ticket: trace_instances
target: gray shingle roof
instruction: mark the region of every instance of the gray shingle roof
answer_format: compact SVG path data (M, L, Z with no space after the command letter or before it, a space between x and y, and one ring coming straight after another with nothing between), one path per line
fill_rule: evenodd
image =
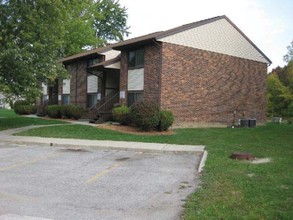
M99 48L81 53L67 57L62 60L62 62L66 62L78 59L96 54L99 54L108 51L112 49L117 50L121 50L129 48L146 44L152 42L156 40L158 41L162 38L172 35L197 27L216 21L222 19L226 19L244 38L260 53L267 59L269 63L272 63L270 59L247 37L229 18L224 15L223 16L219 16L207 19L202 20L195 22L187 24L174 28L164 31L157 32L130 39L113 44L107 46L102 48Z

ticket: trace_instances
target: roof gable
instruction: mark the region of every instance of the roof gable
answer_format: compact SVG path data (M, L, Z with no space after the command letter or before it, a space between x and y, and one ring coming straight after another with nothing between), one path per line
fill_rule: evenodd
M219 53L233 56L257 61L269 64L271 63L270 59L266 57L266 56L251 40L225 16L221 16L201 21L178 27L165 32L163 35L157 37L156 40L185 46Z
M166 42L209 51L233 56L257 61L269 64L271 64L270 59L226 16L218 16L184 25L165 31L161 31L130 39L106 46L67 57L62 60L63 63L71 62L78 59L89 58L98 55L110 55L106 60L110 59L118 55L110 51L117 50L124 50L133 47L140 46L157 41Z

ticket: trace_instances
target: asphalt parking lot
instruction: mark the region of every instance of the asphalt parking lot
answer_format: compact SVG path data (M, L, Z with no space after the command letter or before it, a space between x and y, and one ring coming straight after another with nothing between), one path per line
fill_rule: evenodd
M196 171L200 158L197 154L150 153L135 151L101 150L90 148L75 148L53 147L35 144L24 145L0 142L0 220L7 219L60 219L64 220L83 219L179 219L183 210L182 206L186 198L198 185L198 177Z

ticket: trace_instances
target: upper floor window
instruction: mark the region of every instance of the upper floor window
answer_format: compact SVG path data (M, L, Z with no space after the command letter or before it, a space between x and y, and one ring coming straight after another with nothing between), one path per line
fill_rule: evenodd
M144 50L142 49L138 49L140 50L129 51L128 62L128 67L132 68L143 67L144 65Z
M92 66L100 62L99 58L95 58L93 59L89 59L88 62L88 67Z

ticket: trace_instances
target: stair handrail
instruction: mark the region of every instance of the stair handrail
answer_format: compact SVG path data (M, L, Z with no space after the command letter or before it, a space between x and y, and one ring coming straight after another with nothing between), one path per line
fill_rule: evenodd
M109 104L115 97L116 99L119 94L119 92L117 92L115 93L109 98L101 105L97 108L94 110L97 112L101 110L105 105L106 107L108 103ZM112 104L109 109L109 105L105 110L106 111L110 110L110 108L112 108L115 103L111 103Z
M92 111L98 109L100 105L104 105L103 104L107 99L112 98L110 97L117 93L118 90L116 89L110 92L110 93L105 96L100 100L93 106L88 110Z

